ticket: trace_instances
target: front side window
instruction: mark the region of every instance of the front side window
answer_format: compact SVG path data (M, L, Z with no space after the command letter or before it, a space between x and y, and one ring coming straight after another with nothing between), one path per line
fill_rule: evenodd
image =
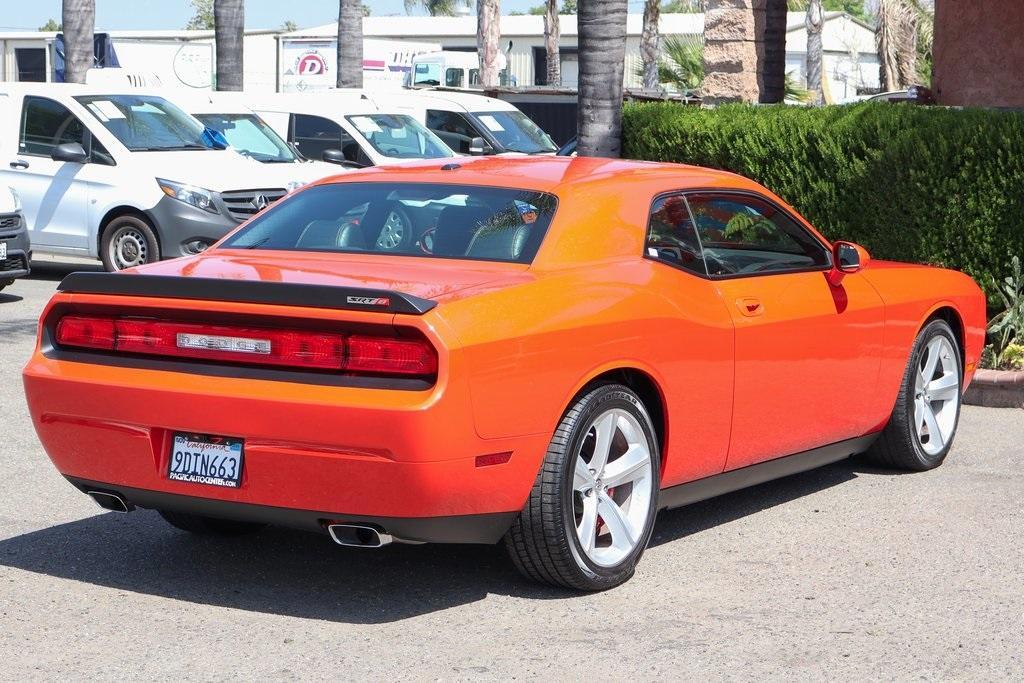
M348 161L369 164L369 160L365 159L357 142L343 130L339 124L329 119L318 116L299 114L295 114L292 119L291 140L305 157L311 159L321 159L325 150L341 150Z
M230 146L240 153L261 162L289 163L295 161L296 157L288 146L273 129L254 114L199 114L195 117L210 129L220 132L225 138Z
M710 276L727 276L825 268L830 262L828 251L796 221L770 202L753 196L709 193L688 194L687 199Z
M476 119L506 151L530 154L554 152L558 149L550 137L522 112L517 110L477 113L472 114Z
M685 200L680 194L658 198L653 204L648 226L648 235L646 247L648 256L703 276L708 274L696 230Z
M155 96L133 95L103 95L99 96L79 96L75 98L82 106L127 148L132 151L160 151L194 149L210 149L204 138L204 125L165 99Z
M446 68L445 86L450 87L463 87L463 70L458 68Z
M224 243L223 248L289 250L393 255L426 258L454 258L530 264L538 250L556 209L557 201L553 195L529 190L427 183L345 182L316 186L298 192L264 211Z
M19 152L23 154L45 156L49 157L59 144L77 143L87 150L86 128L76 116L63 105L53 100L37 97L26 97L24 101L19 144Z
M427 110L426 115L427 127L433 132L454 151L468 154L472 139L479 136L477 132L465 116L457 112L438 110Z
M407 115L373 114L359 114L346 117L360 135L380 154L389 158L402 159L441 158L454 156L451 149L419 122Z

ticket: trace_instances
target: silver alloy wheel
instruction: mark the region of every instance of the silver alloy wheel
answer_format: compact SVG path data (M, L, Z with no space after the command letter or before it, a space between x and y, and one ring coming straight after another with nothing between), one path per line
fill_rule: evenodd
M388 216L380 233L375 245L384 250L393 250L400 246L403 242L406 230L405 222L401 215L395 211L391 211Z
M960 378L955 349L945 336L936 336L929 341L919 363L915 377L914 416L915 431L920 444L927 455L936 455L942 451L952 436L956 421L960 398Z
M147 240L143 234L133 227L120 228L111 241L109 247L111 263L119 270L147 263L148 253Z
M626 410L615 408L601 413L592 421L576 455L574 466L573 495L576 534L584 553L595 565L611 568L624 560L635 548L646 527L653 487L652 460L647 438L638 420Z

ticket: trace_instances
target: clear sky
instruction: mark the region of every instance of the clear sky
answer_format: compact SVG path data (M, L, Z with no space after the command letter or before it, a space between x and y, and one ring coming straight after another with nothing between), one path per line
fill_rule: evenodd
M190 0L97 0L97 30L166 29L181 29L193 13ZM248 28L276 28L289 19L300 27L314 26L336 21L338 0L301 0L297 2L282 0L246 0L246 24ZM50 18L60 21L61 0L0 0L0 30L35 30ZM404 0L363 0L371 7L373 15L404 14ZM542 0L502 0L501 5L504 14L541 4ZM630 1L630 11L642 11L642 1Z

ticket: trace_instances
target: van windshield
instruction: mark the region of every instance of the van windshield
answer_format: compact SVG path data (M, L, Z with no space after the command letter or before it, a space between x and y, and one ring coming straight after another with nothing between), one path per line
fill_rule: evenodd
M221 248L313 251L389 255L425 258L448 258L530 263L536 254L556 210L557 200L552 194L514 188L425 183L369 182L352 181L313 186L295 193L259 214L224 243Z
M442 158L455 156L452 150L433 133L412 117L405 115L375 114L348 115L346 118L363 138L380 154L389 158L406 159Z
M203 113L194 116L207 127L221 133L234 150L263 163L291 163L298 159L284 140L257 115L241 113L233 114L213 114Z
M506 151L523 153L527 154L550 153L556 152L558 148L549 136L523 112L516 110L511 111L475 112L471 115L488 131Z
M133 95L102 95L98 96L78 96L74 98L130 151L156 151L194 149L211 149L203 140L204 126L169 101L157 96Z

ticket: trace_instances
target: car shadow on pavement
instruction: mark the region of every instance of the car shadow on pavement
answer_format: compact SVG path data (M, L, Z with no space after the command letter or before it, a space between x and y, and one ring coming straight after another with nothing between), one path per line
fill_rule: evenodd
M501 546L393 545L377 550L340 548L325 536L272 527L253 535L234 537L194 536L171 528L154 512L140 509L128 515L106 513L0 540L0 565L61 578L190 602L265 613L357 624L388 623L477 601L491 594L534 599L572 599L577 593L532 584L517 575ZM849 465L841 464L787 478L659 515L652 544L667 543L856 478Z
M23 300L23 297L15 294L7 293L0 293L0 304L9 303L15 303Z

